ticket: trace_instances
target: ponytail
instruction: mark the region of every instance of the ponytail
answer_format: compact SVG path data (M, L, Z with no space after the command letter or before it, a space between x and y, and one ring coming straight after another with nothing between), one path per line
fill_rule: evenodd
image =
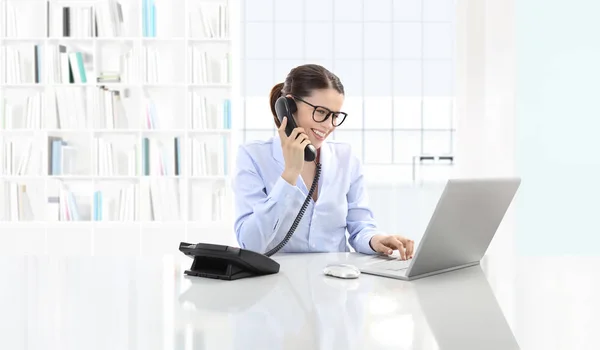
M278 98L282 96L282 92L284 85L284 83L278 83L271 89L270 96L270 105L271 111L273 115L274 121L277 127L279 128L281 123L280 122L276 114L275 105L276 102Z

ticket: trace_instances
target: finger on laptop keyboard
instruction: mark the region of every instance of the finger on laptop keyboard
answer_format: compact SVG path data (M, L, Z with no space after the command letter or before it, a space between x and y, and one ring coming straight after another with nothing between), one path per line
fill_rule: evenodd
M407 257L409 259L413 258L414 250L414 241L410 240L407 240L406 247L407 253L406 251Z
M406 258L406 253L405 248L403 243L399 238L392 236L389 240L393 247L399 251L401 260L405 260Z

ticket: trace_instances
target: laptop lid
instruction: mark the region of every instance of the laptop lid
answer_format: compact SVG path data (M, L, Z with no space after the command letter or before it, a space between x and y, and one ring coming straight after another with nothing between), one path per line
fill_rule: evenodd
M469 264L481 260L490 244L506 212L510 205L521 182L520 178L489 178L487 179L452 179L448 181L435 209L415 254L415 259L406 273L409 277Z

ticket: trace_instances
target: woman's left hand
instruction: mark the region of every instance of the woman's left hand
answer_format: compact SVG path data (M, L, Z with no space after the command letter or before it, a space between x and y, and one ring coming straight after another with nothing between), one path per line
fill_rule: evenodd
M372 248L377 252L382 253L387 255L391 255L395 249L399 251L401 260L404 260L413 258L414 250L414 241L402 236L398 235L376 235L371 238L370 243Z

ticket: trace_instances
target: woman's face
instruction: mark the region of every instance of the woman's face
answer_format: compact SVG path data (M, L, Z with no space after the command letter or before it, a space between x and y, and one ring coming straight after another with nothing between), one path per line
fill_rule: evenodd
M344 95L332 88L324 89L314 90L310 96L305 97L300 100L296 99L297 111L295 116L298 126L303 128L307 134L311 142L317 149L320 148L323 142L333 131L335 127L332 123L333 116L331 115L323 122L318 122L326 117L329 111L340 112L344 101Z

